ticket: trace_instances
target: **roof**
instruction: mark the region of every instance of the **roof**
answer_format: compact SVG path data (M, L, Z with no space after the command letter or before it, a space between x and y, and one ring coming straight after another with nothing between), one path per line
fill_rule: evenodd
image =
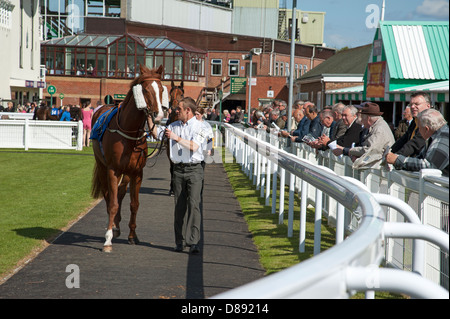
M409 92L420 91L441 92L449 92L449 80L444 80L446 81L442 81L426 84L414 86L402 88L393 90L392 92L397 92L395 93L402 92Z
M367 45L340 51L305 74L297 80L302 80L327 74L342 75L348 74L355 75L359 75L363 76L372 50L372 44Z
M169 39L169 38L161 36L140 36L129 34L123 36L115 35L104 35L82 34L74 35L42 41L41 44L45 46L55 46L78 47L85 47L106 48L115 41L125 36L129 36L137 41L147 50L167 50L184 51L206 53L206 52L183 43Z
M354 93L359 93L363 92L364 88L364 85L359 85L361 86L356 86L343 88L331 90L324 92L327 94L335 94Z
M449 21L444 22L390 21L380 21L380 26L383 42L384 52L385 52L391 78L400 79L412 79L449 80Z

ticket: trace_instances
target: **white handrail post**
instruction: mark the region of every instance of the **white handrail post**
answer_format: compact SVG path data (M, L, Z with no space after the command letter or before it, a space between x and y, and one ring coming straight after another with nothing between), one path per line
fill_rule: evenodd
M336 227L336 244L338 244L342 242L344 238L344 225L345 213L345 209L343 205L339 203L337 203L337 208Z
M84 150L83 149L83 123L81 120L77 122L78 127L77 146L77 150L80 151Z
M288 235L287 235L289 238L293 236L293 229L294 209L294 205L295 185L295 181L296 177L294 174L290 173L289 178L290 178L289 189L289 201L288 222ZM284 222L281 220L279 220L279 224L281 224Z
M321 229L322 207L322 191L320 191L317 187L316 189L316 193L315 212L314 235L314 255L316 255L320 253L321 245Z
M25 119L24 132L24 149L27 150L29 149L29 143L30 139L29 134L30 129L29 126L29 119L27 118Z
M266 168L266 164L267 160L265 156L261 154L260 153L261 161L261 174L260 193L260 197L263 198L264 196L266 180L266 174L267 176Z
M276 212L276 208L277 190L277 183L278 169L278 165L275 161L273 170L272 189L272 214L275 214Z
M308 183L304 180L302 180L301 195L301 202L300 217L300 221L299 242L299 252L301 253L305 252L305 248L306 228L306 217L307 203Z
M270 200L270 195L271 177L271 168L272 164L270 159L267 159L267 163L266 178L266 182L265 200L265 205L268 206L269 206Z
M285 169L283 168L281 168L280 176L279 195L279 220L283 220L284 218L284 204L285 194Z

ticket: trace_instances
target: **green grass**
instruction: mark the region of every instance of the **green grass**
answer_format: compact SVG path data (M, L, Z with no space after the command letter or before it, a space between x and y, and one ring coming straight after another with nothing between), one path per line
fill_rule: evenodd
M83 151L69 151L65 150L57 151L32 150L26 151L0 149L0 164L1 169L0 189L0 280L22 260L32 252L43 248L48 240L56 235L73 220L91 206L94 201L90 195L90 189L94 160L92 148L87 148Z
M224 166L235 194L239 202L260 255L260 261L267 274L274 273L295 265L309 258L313 257L314 239L314 208L307 208L307 215L305 253L299 253L299 228L300 200L297 194L295 195L293 236L288 239L287 234L288 227L287 222L289 192L288 188L285 188L284 224L278 225L279 190L277 194L277 206L275 215L271 213L271 201L269 206L265 206L265 199L260 197L260 191L256 191L252 181L243 173L239 164L233 163L224 163ZM323 217L321 229L321 252L335 245L335 228L327 226L327 220ZM403 296L386 292L376 292L376 299L399 299L404 298ZM356 299L364 299L364 293L358 293L351 298Z
M267 275L287 268L313 256L314 240L314 209L308 208L307 213L305 252L299 253L299 239L300 199L295 194L293 237L287 238L288 226L287 220L289 201L289 190L285 187L284 224L278 224L279 190L277 196L276 214L272 214L271 201L269 206L265 206L265 199L260 197L260 190L256 191L255 187L245 174L241 170L239 165L235 163L224 163L225 169L227 173L235 194L237 197L255 243L260 253L260 262L265 269ZM321 227L322 233L321 251L325 250L333 246L335 241L335 231L332 227L327 227L327 220L323 218Z

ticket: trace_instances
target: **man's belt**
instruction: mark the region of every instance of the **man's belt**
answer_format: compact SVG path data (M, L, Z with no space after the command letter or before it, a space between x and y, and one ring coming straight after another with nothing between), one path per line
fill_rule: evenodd
M189 167L193 167L198 165L202 163L199 162L197 163L175 163L174 165L181 168Z

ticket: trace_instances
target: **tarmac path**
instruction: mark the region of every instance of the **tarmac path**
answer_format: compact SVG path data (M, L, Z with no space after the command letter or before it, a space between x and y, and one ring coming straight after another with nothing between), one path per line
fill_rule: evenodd
M174 199L168 195L170 177L168 158L163 154L156 159L150 159L144 171L144 179L140 192L140 207L137 218L137 234L140 241L139 245L129 245L127 241L129 213L129 195L125 197L122 207L121 237L113 240L113 253L102 253L107 221L106 206L103 200L88 213L60 236L35 258L0 286L0 298L53 299L64 299L75 298L86 299L105 298L132 299L136 298L151 299L201 299L209 297L263 277L265 272L259 262L259 257L238 202L234 195L222 164L210 164L206 166L205 173L202 238L200 245L201 252L197 255L188 254L188 249L181 253L174 252L173 210L174 206ZM22 236L32 236L33 229L24 229L19 231Z

